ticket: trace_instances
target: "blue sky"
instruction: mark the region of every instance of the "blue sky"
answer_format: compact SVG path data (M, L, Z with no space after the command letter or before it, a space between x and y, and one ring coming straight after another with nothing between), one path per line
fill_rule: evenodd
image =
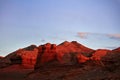
M0 0L0 55L4 56L11 52L12 52L20 48L21 48L34 44L38 45L43 44L47 42L55 43L58 44L66 40L69 41L75 40L84 45L93 49L104 48L112 49L120 46L120 0Z

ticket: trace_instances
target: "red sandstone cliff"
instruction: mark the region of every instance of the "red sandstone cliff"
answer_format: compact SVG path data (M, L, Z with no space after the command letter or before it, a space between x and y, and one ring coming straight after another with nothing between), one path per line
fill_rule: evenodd
M88 59L89 61L89 57L86 56L90 56L94 51L94 50L88 48L80 44L75 41L70 42L66 41L62 43L57 46L54 44L47 43L47 44L39 46L38 49L39 52L38 53L37 59L35 67L35 69L37 69L43 66L45 67L50 66L58 66L69 65L73 65L86 62Z
M34 67L35 62L36 64L36 59L38 52L38 50L36 46L34 45L30 45L32 46L29 46L25 48L17 50L14 52L9 54L0 60L1 65L0 66L0 67L4 67L15 64L19 64L26 67L30 67L30 68Z

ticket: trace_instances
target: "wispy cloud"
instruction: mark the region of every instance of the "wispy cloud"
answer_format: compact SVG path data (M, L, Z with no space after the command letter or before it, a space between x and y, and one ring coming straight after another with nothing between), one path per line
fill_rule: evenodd
M77 35L79 37L82 39L86 39L87 37L90 33L86 32L78 32Z
M41 39L41 42L45 42L45 39Z
M110 34L98 33L85 32L79 32L78 31L77 36L82 39L87 39L89 35L97 35L107 37L111 39L119 40L118 39L120 40L120 34Z
M107 34L108 37L112 39L120 39L120 34Z
M88 39L88 36L92 36L95 35L93 36L98 35L103 35L99 33L86 32L78 32L77 35L79 38L84 39Z

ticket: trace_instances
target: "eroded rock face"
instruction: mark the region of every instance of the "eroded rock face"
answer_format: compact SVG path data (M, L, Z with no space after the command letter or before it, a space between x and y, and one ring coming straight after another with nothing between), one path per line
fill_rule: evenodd
M39 79L44 80L89 80L87 79L92 80L119 80L120 78L119 73L120 75L120 56L119 49L115 50L111 50L101 49L96 50L95 53L93 53L91 57L88 57L84 56L80 53L71 53L67 52L67 50L68 49L64 49L66 53L62 52L58 52L55 54L57 54L56 58L57 56L58 64L64 65L62 66L54 66L47 68L49 67L44 66L44 68L42 67L38 67L42 70L35 69L35 71L27 76L26 80L34 80L32 79L37 80ZM96 61L103 62L99 64L93 62ZM64 43L66 44L66 48L67 48L67 47L69 43ZM104 66L100 66L103 64L104 64ZM82 64L79 63L85 63L83 64ZM75 65L78 64L79 64L81 65ZM60 48L59 50L61 50ZM49 64L48 62L47 64ZM44 52L43 53L44 55ZM87 61L89 62L86 62Z
M77 56L77 54L75 53L68 53L64 54L61 58L61 64L68 65L74 65L78 63Z
M1 60L0 59L0 63L3 65L0 65L0 67L6 67L10 65L18 64L22 65L26 67L33 68L36 62L37 54L38 54L38 50L36 46L34 45L32 45L25 48L21 49L20 49L12 53L11 53L5 57Z
M42 64L46 63L55 59L56 51L56 46L57 45L48 43L44 45L43 48L44 48L41 60L40 59L41 63Z
M94 50L88 48L80 44L75 41L70 42L66 41L64 42L59 45L58 44L56 51L57 49L57 58L60 63L64 63L65 60L63 60L64 56L64 55L68 55L66 57L70 58L71 62L75 62L76 63L74 60L77 60L77 63L81 63L85 62L90 59L87 57L91 55L92 52L93 54ZM73 57L70 57L71 56Z
M56 59L56 45L54 44L47 43L47 44L39 46L38 49L39 50L36 63L35 68L36 69L38 69L40 67L46 65L44 64L49 64L47 63L55 59Z
M36 63L35 67L35 71L37 69L39 69L44 66L44 67L53 66L53 67L56 66L70 65L74 65L86 62L86 61L90 59L88 57L83 55L82 52L84 52L88 54L89 54L88 50L91 52L95 50L90 49L85 47L80 44L79 44L76 42L68 42L66 41L61 44L57 46L54 44L47 43L47 44L39 46L38 49L39 50ZM85 51L86 50L88 51Z
M21 56L22 62L20 63L24 66L29 66L34 67L34 65L35 65L38 52L38 49L36 47L35 49L31 51L25 50L21 51L18 55Z
M105 56L109 53L107 52L110 52L110 50L103 49L99 49L95 51L95 54L94 52L90 58L92 60L102 60L104 56Z
M10 58L11 64L21 64L22 63L22 59L20 55L15 55Z
M78 54L77 57L78 63L84 63L90 59L89 57L86 57L81 54Z
M78 53L82 54L87 57L90 56L91 56L92 52L93 54L95 50L88 48L79 43L75 41L70 42L66 41L62 43L57 46L57 52L59 53L60 52L64 54L67 53Z

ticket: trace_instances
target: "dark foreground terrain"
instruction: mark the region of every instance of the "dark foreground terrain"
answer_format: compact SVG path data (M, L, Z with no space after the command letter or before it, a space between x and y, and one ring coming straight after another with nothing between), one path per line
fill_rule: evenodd
M11 65L11 66L4 68L0 69L0 80L24 80L28 73L32 72L34 70L32 69L26 69L19 65Z

